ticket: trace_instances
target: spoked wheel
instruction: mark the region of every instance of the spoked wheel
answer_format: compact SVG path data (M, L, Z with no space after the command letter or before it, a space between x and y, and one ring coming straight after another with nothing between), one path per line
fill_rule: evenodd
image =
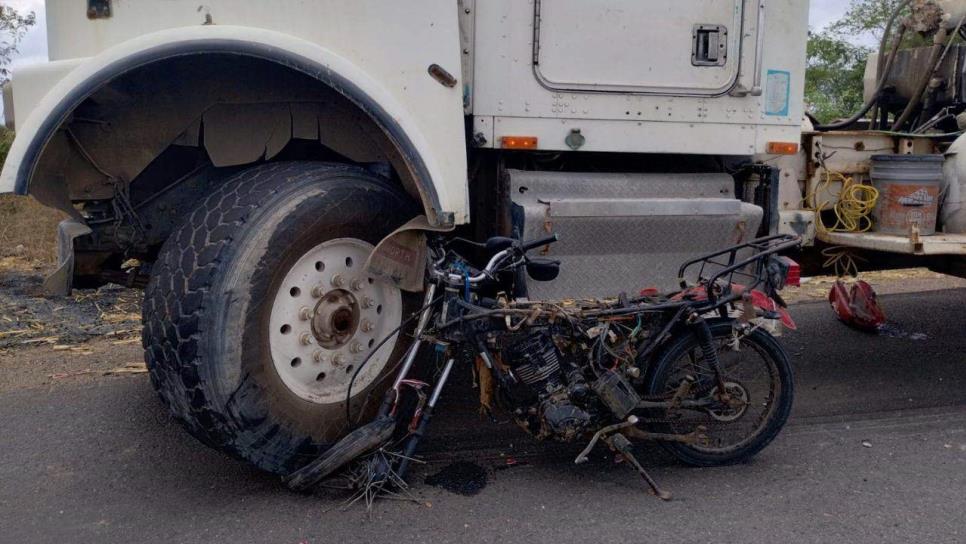
M785 352L773 337L764 331L756 330L746 335L735 336L730 321L712 324L711 329L721 366L724 392L709 362L704 359L697 337L692 334L683 335L665 350L650 372L646 387L646 396L653 398L671 399L684 383L690 382L684 401L696 401L695 405L657 411L654 428L666 433L681 435L694 433L703 435L702 439L693 443L664 443L665 448L685 463L700 466L724 465L745 461L757 453L773 440L786 422L792 406L793 392L792 374Z

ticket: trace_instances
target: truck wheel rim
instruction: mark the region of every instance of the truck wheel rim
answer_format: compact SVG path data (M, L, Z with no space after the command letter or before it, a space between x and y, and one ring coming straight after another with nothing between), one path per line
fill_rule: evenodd
M366 274L364 266L374 246L362 240L347 238L331 239L316 246L304 254L288 271L274 298L270 320L269 340L274 367L281 380L290 391L302 399L319 404L332 404L344 402L350 381L360 365L379 343L399 325L402 315L402 298L399 290ZM353 384L353 394L361 392L375 381L386 365L397 341L394 337L381 346L359 373Z

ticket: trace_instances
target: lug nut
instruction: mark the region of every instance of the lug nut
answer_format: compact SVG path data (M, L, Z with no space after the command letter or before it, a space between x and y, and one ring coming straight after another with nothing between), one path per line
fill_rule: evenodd
M341 366L344 362L344 357L341 353L337 353L333 358L332 361L333 365L337 366Z
M350 351L353 353L359 353L363 351L363 347L362 346L358 341L354 341L350 346Z
M351 290L355 291L359 291L363 288L362 282L360 279L356 278L351 281L350 286Z
M300 343L303 345L310 345L312 342L312 335L306 332L303 332L300 336Z
M370 332L372 331L374 327L372 323L368 320L363 320L361 324L361 330L364 332Z
M324 294L325 291L321 285L314 287L311 292L311 293L314 298L321 298Z
M306 321L310 320L312 316L312 310L306 307L302 307L299 311L299 316L301 320Z
M332 277L331 282L334 287L340 288L344 285L344 280L341 275L337 274Z
M313 358L316 363L322 363L326 361L326 357L324 352L320 350L318 351L317 351L313 354Z
M371 307L375 304L375 300L368 296L363 298L362 305L363 308L367 309Z

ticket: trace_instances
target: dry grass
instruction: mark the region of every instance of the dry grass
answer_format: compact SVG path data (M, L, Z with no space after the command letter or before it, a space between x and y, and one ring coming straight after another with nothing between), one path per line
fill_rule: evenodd
M44 207L31 197L24 197L8 194L0 194L0 264L9 269L15 261L37 267L49 266L56 263L56 225L65 217L64 213ZM2 166L13 139L14 133L0 126L0 166Z
M7 194L0 194L0 257L14 257L44 265L50 265L56 263L56 225L66 217L62 212L45 207L32 198Z

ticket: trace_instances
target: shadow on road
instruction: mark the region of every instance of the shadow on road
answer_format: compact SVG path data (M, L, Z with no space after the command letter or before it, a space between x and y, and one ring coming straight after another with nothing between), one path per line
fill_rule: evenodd
M200 533L212 541L260 541L266 530L296 543L306 530L319 542L353 537L366 516L360 510L337 511L345 495L328 490L305 496L287 492L276 478L201 445L169 418L144 375L99 380L93 383L10 391L0 394L3 436L0 465L0 525L14 528L7 536L15 541L192 541ZM836 487L841 508L849 508L849 490L865 484L851 479L859 473L891 478L873 492L892 493L907 475L893 463L913 464L925 444L944 455L955 453L966 437L962 414L966 403L966 347L961 310L966 306L966 289L884 297L883 303L896 327L911 334L872 336L850 330L833 320L826 304L802 304L792 308L801 329L782 338L792 358L799 390L791 428L749 465L706 470L683 469L652 444L640 456L658 479L692 509L726 512L729 498L761 511L781 514L788 481L796 481L812 510L822 510L823 488ZM417 468L415 495L433 508L384 502L376 507L377 524L367 530L372 538L399 536L414 522L424 537L437 534L459 542L463 524L481 524L513 541L541 526L543 536L557 530L547 507L594 525L580 504L592 504L603 520L634 517L631 502L646 510L658 509L635 474L600 449L586 466L571 463L581 444L536 443L511 424L480 423L468 384L458 382L447 391L425 452L432 465ZM454 461L469 461L488 469L487 488L471 498L452 495L422 483L425 476ZM945 501L943 508L962 504L940 487L954 465L961 475L965 453L915 477L935 480L918 501ZM679 528L700 536L701 524L684 519ZM956 418L921 414L931 409L960 411ZM804 530L814 525L811 517L788 513ZM888 426L855 423L869 418L891 418ZM899 504L876 498L877 509L901 508ZM869 436L860 440L848 421ZM515 522L526 529L516 534L508 528ZM531 514L530 526L520 519L523 510ZM906 445L901 436L917 436ZM859 444L868 439L875 449Z

